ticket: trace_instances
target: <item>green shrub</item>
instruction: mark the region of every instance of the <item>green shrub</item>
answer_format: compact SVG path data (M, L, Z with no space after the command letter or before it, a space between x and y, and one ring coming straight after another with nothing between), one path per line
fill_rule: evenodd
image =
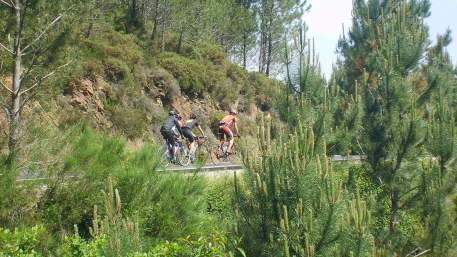
M131 69L128 65L119 59L115 58L107 58L104 62L104 74L108 81L117 83L126 80L124 81L132 82L132 78Z
M59 250L59 255L65 257L104 257L103 250L107 246L107 241L105 237L99 237L90 241L87 241L78 236L71 237L66 237L64 243L61 247L60 252Z
M277 96L279 96L281 91L281 85L278 81L272 80L264 75L259 73L254 72L249 74L249 81L247 86L250 86L254 88L256 104L261 110L265 111L269 111L275 104Z
M106 176L112 176L116 187L122 192L124 205L123 212L132 213L144 205L145 199L141 197L148 197L148 188L152 186L155 179L154 172L160 161L157 147L147 144L136 151L127 151L125 140L114 138L101 134L97 134L86 127L82 126L67 138L72 144L64 159L63 167L58 167L51 176L48 186L49 188L42 197L38 206L41 218L46 221L51 231L67 233L72 230L74 223L78 225L80 233L84 237L89 235L88 231L91 222L94 205L101 205L102 200L99 193L104 187ZM69 175L77 175L79 179L71 179L71 183L66 183Z
M221 65L224 63L225 59L225 55L223 49L219 46L217 44L211 43L207 41L199 41L196 45L187 50L186 56L190 57L190 58L198 60L203 60L201 61L207 60L211 62L216 65Z
M167 53L159 56L158 63L164 68L170 72L178 79L181 90L189 96L193 97L198 96L202 96L207 89L205 84L206 78L205 80L206 66L201 63L201 62L184 57L174 53Z
M16 180L19 170L15 163L11 165L6 163L8 156L0 153L0 220L0 224L5 225L16 225L24 221L26 217L30 215L30 206L33 201L33 196L30 195L31 186L27 184L20 186Z
M206 205L205 198L205 192L206 184L202 177L184 177L180 175L160 175L155 186L149 188L150 199L142 212L142 217L145 234L151 238L159 238L163 240L173 240L177 238L208 232L209 218L205 210Z
M233 186L232 179L224 178L219 179L211 181L210 185L207 190L206 196L207 208L207 212L212 215L216 215L220 220L226 220L226 221L230 219L233 213L232 205L233 191Z
M57 123L60 129L68 129L82 123L90 124L91 127L96 127L95 121L86 113L85 113L78 109L74 108L70 105L65 104L60 106L62 111L58 115L57 119L58 117Z
M121 131L123 135L130 139L138 138L142 137L147 128L147 119L146 114L142 111L125 106L118 105L111 109L111 120L114 126Z
M230 251L231 246L228 238L223 233L212 231L210 234L200 237L196 240L191 239L189 237L172 242L166 241L157 245L148 252L148 254L140 255L132 255L138 257L142 256L149 257L215 257L234 256L232 251ZM239 248L236 250L240 253L245 253Z
M212 132L216 135L218 135L219 129L219 123L223 118L226 115L222 112L215 112L210 115L210 123L209 125Z
M88 40L84 41L86 48L84 54L87 57L91 57L95 59L103 59L109 57L113 57L121 60L128 64L129 66L137 64L143 61L143 51L139 45L137 38L133 35L129 34L125 34L112 30L108 30L99 34L95 37Z
M257 133L258 121L254 118L247 116L243 114L239 114L238 117L239 120L238 125L240 132L243 136L253 136L255 137Z
M249 75L248 74L246 70L235 64L232 63L228 63L225 65L226 69L226 76L232 80L233 81L242 84L246 83L248 80Z
M6 256L29 257L35 257L41 256L37 251L38 246L40 242L40 237L44 232L44 226L35 226L31 228L19 229L12 231L6 229L0 228L0 256Z
M143 67L137 71L137 76L143 88L147 95L154 99L160 98L165 105L172 104L176 97L181 96L181 91L178 82L171 73L164 69L160 67L153 67L151 68Z

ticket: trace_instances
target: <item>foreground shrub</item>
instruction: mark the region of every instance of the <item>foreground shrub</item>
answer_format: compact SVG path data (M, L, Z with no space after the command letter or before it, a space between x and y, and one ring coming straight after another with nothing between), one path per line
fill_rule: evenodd
M147 203L142 212L142 217L145 234L152 239L172 240L179 238L197 234L204 234L211 232L208 228L211 221L206 212L206 201L205 189L207 186L205 180L199 176L191 177L184 177L180 175L162 175L153 188L150 188L150 198Z
M31 257L40 256L37 251L38 246L40 241L40 235L44 233L44 227L40 226L35 226L31 228L21 229L16 229L12 231L5 229L0 228L0 256L8 256L27 257Z
M124 199L125 212L132 211L138 207L138 203L144 204L141 198L145 196L149 186L153 183L156 177L152 175L160 162L158 148L147 144L137 151L131 152L127 151L125 139L111 138L102 134L98 134L83 126L68 138L73 142L65 159L63 167L59 168L49 175L53 178L48 182L48 188L39 203L40 216L49 224L52 231L66 234L73 229L73 225L77 224L83 237L89 236L89 229L94 205L100 205L102 201L99 193L104 187L106 177L112 176L115 182L115 186L123 193Z
M105 237L100 237L90 241L87 241L78 236L72 237L66 237L63 246L62 244L60 255L64 257L100 257L104 256L103 253L103 249L107 246L107 242Z
M159 244L152 249L145 255L136 255L135 257L145 256L146 257L218 257L233 256L233 253L229 249L229 243L227 237L215 232L209 236L201 237L196 240L193 240L189 238L182 239L174 242L166 242ZM241 254L242 250L237 249Z
M330 162L325 156L320 157L321 153L326 153L325 147L314 144L315 140L312 130L300 123L295 132L289 136L283 136L277 143L273 143L271 137L271 129L268 124L264 124L259 131L259 156L255 155L251 149L244 156L244 162L247 169L246 175L242 183L236 183L236 210L238 236L242 239L242 245L250 256L370 256L375 241L369 230L370 222L367 203L356 195L350 197L344 190L342 186L342 178L335 173Z

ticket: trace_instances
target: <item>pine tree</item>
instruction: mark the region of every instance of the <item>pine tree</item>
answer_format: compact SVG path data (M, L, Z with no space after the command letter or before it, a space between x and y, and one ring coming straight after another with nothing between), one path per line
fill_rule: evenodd
M273 142L271 138L270 126L266 122L259 130L259 157L248 153L244 154L244 160L247 170L247 175L242 183L235 181L236 193L237 233L243 240L244 248L249 256L373 256L374 239L369 230L370 224L369 212L365 202L357 193L353 196L352 200L343 188L341 180L337 178L330 161L326 156L325 143L318 146L314 144L315 140L312 126L306 125L299 120L294 132Z
M354 95L357 83L361 85L360 93L363 97L364 113L363 119L365 136L364 148L368 156L368 160L373 170L373 179L379 181L389 195L390 201L390 231L395 232L398 221L399 202L401 195L401 188L405 188L400 174L402 166L413 153L415 144L419 141L419 123L416 111L416 102L417 96L409 79L410 72L417 68L420 60L424 53L427 42L427 32L422 20L429 15L429 1L354 1L354 11L353 24L349 38L341 44L342 51L345 61L348 83L344 89Z
M436 46L428 48L428 34L424 19L429 15L430 1L392 1L360 0L354 2L353 23L347 39L345 35L340 42L340 50L344 59L339 68L338 81L344 96L348 99L358 99L360 94L363 109L361 113L363 138L360 148L367 153L368 171L371 181L382 190L377 195L377 201L381 203L377 212L378 223L388 225L389 233L384 232L382 227L378 232L381 241L398 254L409 253L415 244L418 249L426 247L437 256L442 256L444 249L452 248L453 242L444 243L452 232L441 231L450 220L443 214L447 212L444 202L449 196L449 183L455 185L453 176L444 178L441 172L452 168L447 163L452 160L454 140L453 132L455 124L452 114L445 110L452 101L446 101L445 95L455 91L455 79L452 74L452 67L443 47L450 42L449 32L439 38ZM417 245L417 238L402 231L411 225L409 220L419 218L422 222L414 226L424 226L428 231L422 245ZM421 166L422 158L437 158L439 163ZM426 204L416 207L421 202ZM432 240L437 237L443 240Z

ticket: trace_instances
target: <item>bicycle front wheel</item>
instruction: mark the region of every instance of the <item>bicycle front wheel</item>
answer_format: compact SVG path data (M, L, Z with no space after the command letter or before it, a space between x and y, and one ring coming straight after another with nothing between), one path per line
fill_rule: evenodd
M166 167L168 167L170 165L171 157L167 144L162 147L161 153L162 151L161 166Z
M214 152L209 146L205 145L201 145L198 149L196 155L199 161L204 164L216 164L217 160L217 159Z

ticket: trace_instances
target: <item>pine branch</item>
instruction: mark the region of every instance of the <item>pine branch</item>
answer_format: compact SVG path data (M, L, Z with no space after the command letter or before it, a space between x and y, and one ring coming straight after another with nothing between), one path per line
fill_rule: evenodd
M10 49L1 43L0 42L0 47L1 47L8 52L13 55L14 55L14 52Z
M8 2L4 0L0 0L0 3L2 3L6 5L11 8L15 8L15 7L12 1L10 0L10 2Z
M14 94L14 92L9 88L0 80L0 85L2 86L8 91L12 94Z
M58 68L51 72L46 75L40 79L34 84L28 88L19 93L21 95L35 88L41 84L43 80L44 80L50 77L56 73L59 69L64 68L64 67L69 65L72 62L69 62L63 65L58 67Z
M21 55L25 55L29 53L25 51L29 48L42 38L50 28L54 26L55 24L61 20L62 16L63 15L60 15L57 17L43 30L30 44L25 47L24 46L23 52L25 52Z

